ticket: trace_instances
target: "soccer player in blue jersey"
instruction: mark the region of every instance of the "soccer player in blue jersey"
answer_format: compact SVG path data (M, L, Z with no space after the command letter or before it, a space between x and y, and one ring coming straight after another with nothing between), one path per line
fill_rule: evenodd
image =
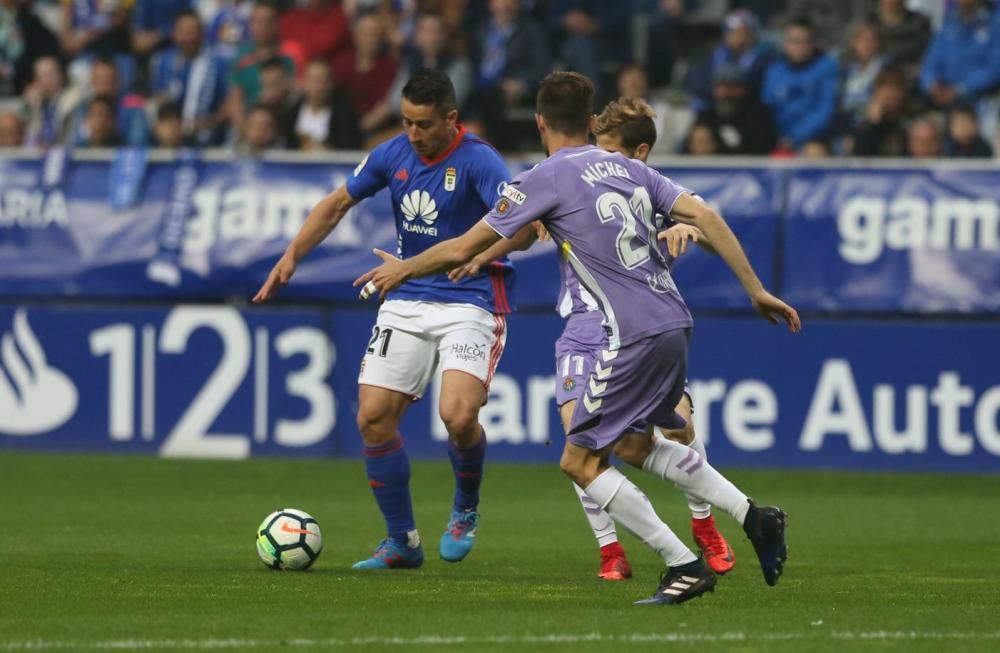
M388 534L371 557L354 564L357 569L419 568L425 559L414 518L409 486L410 466L398 425L409 404L421 397L438 364L442 370L439 412L449 434L449 453L456 485L451 514L439 545L440 558L450 562L465 559L474 544L479 521L478 505L487 437L477 418L506 342L506 315L511 311L514 271L506 259L493 263L485 274L454 285L445 274L411 281L396 288L381 305L359 376L358 426L362 436L369 483L385 520ZM345 185L319 202L252 301L269 301L293 276L298 262L330 233L353 205L388 186L392 198L398 236L398 256L413 257L435 244L464 234L495 202L511 177L503 160L493 148L458 125L454 89L448 76L436 71L420 71L402 89L403 133L371 151Z
M545 77L538 91L536 121L549 158L514 179L490 213L461 237L440 244L405 262L378 251L382 264L359 278L356 283L370 281L384 294L409 280L461 266L502 238L511 238L534 220L541 220L563 253L563 261L599 305L605 334L587 378L587 389L571 411L563 407L568 439L559 464L565 473L618 522L658 553L667 567L654 594L639 604L679 604L715 589L715 574L661 521L645 495L609 462L612 447L623 438L644 449L644 468L736 517L753 545L768 585L779 581L787 555L784 538L785 514L779 507L758 507L691 449L665 438L654 438L652 424L679 429L685 423L674 410L683 394L692 321L658 246L652 219L656 212L698 227L740 280L756 311L773 323L786 322L794 333L801 327L795 310L765 290L725 221L707 205L639 161L589 145L594 92L592 83L580 74L559 72Z

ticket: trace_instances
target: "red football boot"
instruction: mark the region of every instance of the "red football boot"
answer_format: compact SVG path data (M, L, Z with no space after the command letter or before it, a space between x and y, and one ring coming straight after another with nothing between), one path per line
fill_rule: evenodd
M723 536L717 529L712 515L704 519L692 518L692 531L694 540L701 551L707 564L716 574L723 575L732 570L735 564L735 559L733 551Z
M614 542L601 548L601 565L599 575L603 580L612 581L619 581L629 579L632 575L632 569L624 550L618 542Z

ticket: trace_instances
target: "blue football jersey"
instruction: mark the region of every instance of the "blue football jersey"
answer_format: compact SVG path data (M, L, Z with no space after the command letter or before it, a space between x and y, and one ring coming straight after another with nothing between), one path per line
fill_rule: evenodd
M499 153L484 141L460 128L453 143L437 159L430 160L418 155L409 143L406 135L402 134L378 146L363 160L347 183L347 192L357 201L371 196L386 186L390 191L398 237L397 255L405 260L440 242L463 234L489 212L510 180L508 168ZM471 304L497 314L509 314L515 305L513 291L514 271L510 262L505 258L491 264L484 273L453 283L445 274L409 281L390 293L388 298Z

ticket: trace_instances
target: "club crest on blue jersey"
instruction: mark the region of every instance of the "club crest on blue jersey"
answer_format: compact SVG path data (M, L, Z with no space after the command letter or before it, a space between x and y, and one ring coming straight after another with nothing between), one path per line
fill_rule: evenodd
M444 183L444 189L449 192L453 192L456 188L457 174L457 169L453 167L448 167L445 172Z

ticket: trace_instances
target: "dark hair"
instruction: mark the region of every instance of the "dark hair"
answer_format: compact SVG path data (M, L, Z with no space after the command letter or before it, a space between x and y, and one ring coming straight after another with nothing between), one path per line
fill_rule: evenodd
M908 81L906 73L901 67L890 65L881 69L876 76L872 86L875 88L890 84L899 86L905 89Z
M536 102L536 110L543 118L547 127L552 130L567 135L587 134L593 110L595 91L593 84L586 76L573 72L552 72L540 81Z
M118 70L116 63L110 56L105 55L101 55L94 58L91 64L91 68L99 65L112 67L117 75Z
M276 126L278 123L278 116L272 107L266 104L258 102L251 107L247 113L247 117L256 112L263 112L269 115Z
M978 124L978 114L974 106L965 102L959 102L950 108L949 113L949 118L954 115L961 115L963 114L969 117Z
M115 116L117 109L117 102L113 97L106 95L98 95L93 98L88 106L87 111L89 113L91 108L95 105L104 105L105 107L112 116Z
M449 77L444 73L438 70L422 69L413 74L402 89L402 97L413 104L424 106L432 106L443 115L457 108L455 89Z
M798 28L806 30L815 38L816 32L816 28L810 19L805 16L796 16L785 23L785 29L792 28Z
M173 24L175 25L183 18L191 18L198 22L199 28L202 26L201 19L198 14L194 11L190 9L182 9L177 12L174 16Z
M280 69L284 75L288 73L286 62L281 56L274 56L263 61L260 65L260 71L262 72L269 69Z
M181 119L182 115L182 110L180 104L173 102L167 102L160 105L157 110L156 117L157 121L160 121L168 119Z
M260 0L252 4L254 10L261 8L269 9L280 15L281 11L281 6L280 8L279 3L274 0Z
M655 113L650 105L644 99L631 97L621 97L608 104L598 117L594 131L594 135L613 134L619 138L623 147L630 151L634 151L640 145L645 143L652 147L656 143L657 134L654 121Z

